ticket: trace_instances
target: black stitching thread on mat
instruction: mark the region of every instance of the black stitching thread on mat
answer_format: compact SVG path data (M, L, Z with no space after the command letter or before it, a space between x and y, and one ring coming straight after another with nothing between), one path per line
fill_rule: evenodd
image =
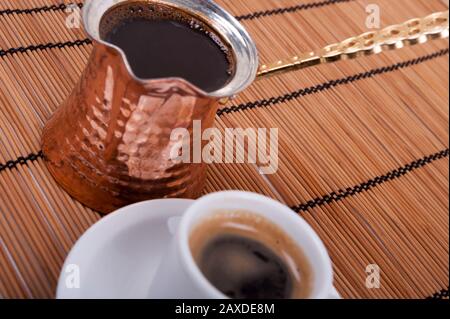
M236 16L236 19L240 21L257 19L263 17L282 14L317 8L340 3L349 2L355 0L326 0L322 1L301 4L293 6L287 7L254 12L246 15ZM4 15L17 14L30 14L42 12L57 11L63 11L71 4L62 4L58 5L45 6L25 9L10 9L0 10L0 16ZM84 5L81 3L71 3L77 5L80 9Z
M3 57L9 55L13 55L18 53L22 53L34 51L50 49L57 48L61 49L66 47L70 47L81 46L86 44L90 44L93 42L89 39L85 39L83 40L79 40L63 42L34 45L23 47L12 48L4 50L0 50L0 57Z
M445 55L449 53L449 48L446 48L428 55L398 63L392 65L374 69L339 79L333 80L316 85L283 95L277 97L273 97L243 104L227 107L220 109L217 113L218 116L235 112L237 112L260 107L265 107L282 103L320 92L328 90L335 87L348 84L365 79L374 77L375 76L405 68L425 62Z
M431 296L425 299L440 299L449 298L449 289L448 287L445 289L443 289L438 292L437 292Z
M39 152L35 154L33 153L25 157L20 157L15 160L13 160L9 161L4 164L0 164L0 172L1 172L7 169L11 169L15 168L20 165L24 165L30 162L33 162L39 159L43 158L43 153L44 152L40 151Z
M324 1L314 2L308 3L304 3L297 5L289 7L280 8L267 10L263 11L259 11L245 15L237 16L236 19L240 21L257 19L263 17L271 16L276 15L288 13L293 13L299 11L305 10L322 7L335 4L348 2L355 1L353 0L326 0Z
M64 4L45 6L23 9L5 9L0 11L0 16L4 15L17 14L30 14L42 12L57 11L63 11L71 5L75 5L80 8L84 5L81 3L74 3L70 4Z
M290 208L297 212L305 212L313 208L327 204L340 201L344 199L367 191L386 182L397 179L411 172L435 161L449 156L449 148L446 149L431 155L427 156L391 171L386 174L376 177L370 180L355 186L333 192L322 197L318 197L303 204L298 205Z

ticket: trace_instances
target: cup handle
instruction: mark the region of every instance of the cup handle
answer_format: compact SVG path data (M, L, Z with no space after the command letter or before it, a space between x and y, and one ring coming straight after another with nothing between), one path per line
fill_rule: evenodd
M339 293L334 286L333 286L326 299L342 299L342 298Z

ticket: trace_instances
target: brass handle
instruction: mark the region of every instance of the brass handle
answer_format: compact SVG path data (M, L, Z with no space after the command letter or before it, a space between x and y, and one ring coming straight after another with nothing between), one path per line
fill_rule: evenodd
M442 12L438 12L422 18L417 18L409 20L401 24L389 26L379 31L367 32L358 36L347 39L341 42L329 45L316 52L305 53L285 60L281 60L267 65L262 65L259 70L257 76L258 79L267 77L320 64L328 63L346 59L352 59L362 56L380 53L385 50L391 50L426 42L432 39L447 38L449 35L449 10Z

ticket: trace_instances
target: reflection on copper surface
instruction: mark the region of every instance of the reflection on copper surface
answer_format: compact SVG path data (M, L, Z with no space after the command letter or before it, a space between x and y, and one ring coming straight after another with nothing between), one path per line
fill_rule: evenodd
M146 82L137 82L128 73L122 62L122 57L113 49L103 45L95 45L87 67L80 81L70 96L57 111L45 127L43 137L43 148L49 170L60 184L75 198L86 205L100 212L107 213L130 203L150 199L172 197L195 198L201 194L206 172L205 164L192 164L173 162L169 156L175 143L170 139L173 128L185 128L192 132L192 124L194 120L201 120L204 128L212 127L218 104L217 99L205 96L202 92L183 80L176 79L150 80Z

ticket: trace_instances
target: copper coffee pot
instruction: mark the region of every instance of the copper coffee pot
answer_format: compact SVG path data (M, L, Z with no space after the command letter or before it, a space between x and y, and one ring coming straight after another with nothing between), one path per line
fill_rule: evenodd
M206 93L183 79L173 78L144 80L134 76L123 50L100 39L99 25L104 13L114 6L129 0L86 0L83 9L84 26L94 45L88 64L79 82L71 94L55 113L45 127L42 139L43 150L48 168L58 183L73 197L96 211L107 213L126 205L143 200L169 197L196 198L201 194L206 174L205 164L190 164L174 161L169 157L174 144L170 138L173 128L185 128L192 132L194 120L202 120L202 129L212 128L219 103L234 96L251 84L255 79L312 65L381 52L384 48L393 49L448 36L448 12L439 13L420 19L416 19L376 32L370 32L326 47L319 51L304 54L270 64L259 66L257 49L251 37L236 19L212 1L206 0L146 0L152 3L174 7L201 20L217 32L234 53L235 65L234 75L227 85L217 91Z

